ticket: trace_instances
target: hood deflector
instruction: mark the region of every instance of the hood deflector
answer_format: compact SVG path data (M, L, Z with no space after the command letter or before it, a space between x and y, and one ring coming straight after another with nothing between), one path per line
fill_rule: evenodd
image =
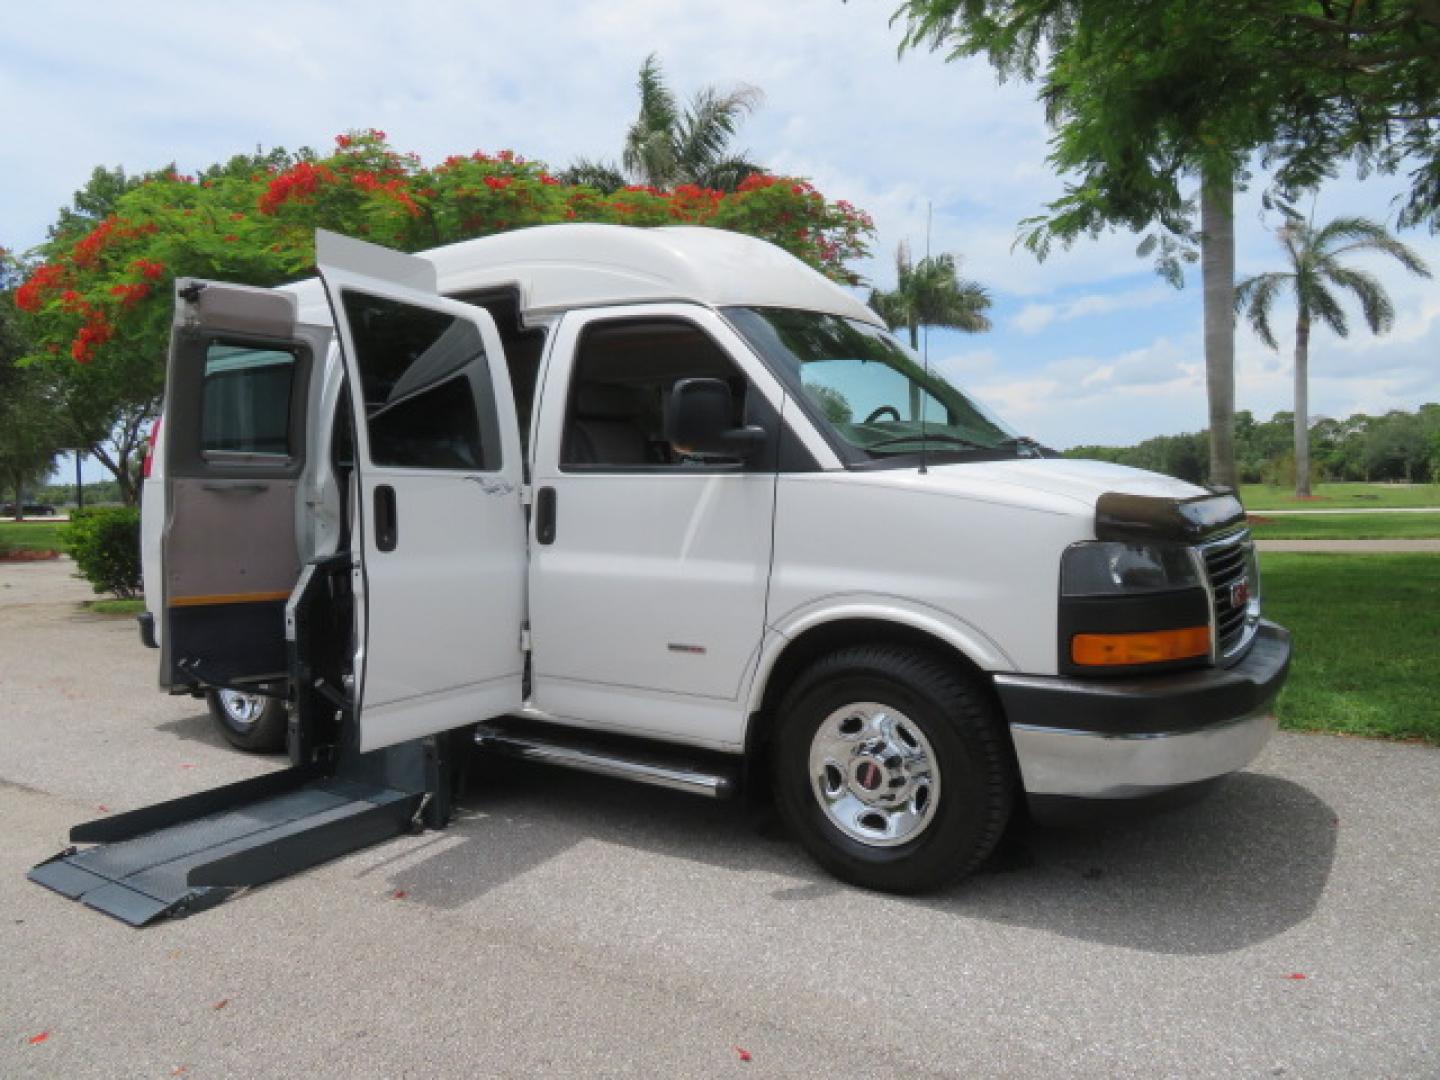
M1174 542L1191 544L1244 525L1246 517L1242 504L1232 495L1209 494L1186 499L1180 499L1111 492L1099 497L1096 504L1096 537L1103 541L1144 542Z

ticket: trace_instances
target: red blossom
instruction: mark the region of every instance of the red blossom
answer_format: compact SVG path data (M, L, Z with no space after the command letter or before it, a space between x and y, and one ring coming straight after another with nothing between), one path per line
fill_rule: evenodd
M14 299L17 307L28 312L37 312L44 302L43 292L62 286L68 279L68 274L63 266L55 264L43 264L34 271L26 282L16 290Z
M493 190L499 191L503 191L511 185L513 178L509 177L486 176L483 180L484 184Z
M258 208L264 214L274 214L285 202L307 200L313 197L319 185L333 183L336 178L334 171L325 165L314 165L308 162L299 162L273 179L259 199Z
M118 284L111 287L109 291L110 295L117 297L121 302L122 307L129 308L133 307L146 297L150 292L150 286L145 283L135 283L131 284Z
M131 268L141 274L141 276L149 280L156 280L163 276L165 269L164 262L142 258L138 258L130 264Z
M230 243L237 242L239 238L237 235L232 233L233 234L227 234L222 238L224 242Z
M233 222L240 222L245 220L245 215L239 212L235 212L229 215L229 220Z

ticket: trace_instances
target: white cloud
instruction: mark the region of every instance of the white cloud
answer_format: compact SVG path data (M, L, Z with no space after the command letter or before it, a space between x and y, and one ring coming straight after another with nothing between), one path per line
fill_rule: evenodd
M1089 316L1111 314L1121 311L1150 307L1174 299L1175 289L1159 283L1150 286L1113 293L1092 293L1059 303L1029 303L1012 319L1012 325L1022 333L1031 334L1038 333L1057 321L1062 322Z

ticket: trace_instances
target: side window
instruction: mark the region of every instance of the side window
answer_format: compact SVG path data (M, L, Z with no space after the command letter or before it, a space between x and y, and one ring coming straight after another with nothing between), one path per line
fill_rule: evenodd
M355 360L360 372L371 460L378 466L493 471L500 467L501 457L497 414L485 351L478 329L470 321L425 308L347 290L341 296L357 354Z
M592 324L581 335L571 381L561 453L561 467L578 469L737 466L738 458L697 454L686 447L671 446L664 438L663 421L665 402L677 380L692 378L721 378L731 386L737 427L744 423L749 387L746 379L729 355L699 328L682 320L622 320Z
M201 397L200 450L204 455L225 454L268 455L286 459L293 453L290 444L290 413L296 358L292 352L214 341L207 346Z

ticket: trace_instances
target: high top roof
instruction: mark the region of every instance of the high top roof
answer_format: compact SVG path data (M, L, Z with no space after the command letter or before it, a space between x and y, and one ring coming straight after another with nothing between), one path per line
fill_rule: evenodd
M420 253L436 265L441 293L454 296L497 287L519 286L523 314L531 319L569 308L641 301L686 300L717 306L740 305L786 307L844 315L880 325L878 317L857 298L782 249L755 238L723 230L699 227L636 228L616 225L579 223L533 227L466 241ZM286 287L297 293L303 321L329 323L329 313L315 278Z

